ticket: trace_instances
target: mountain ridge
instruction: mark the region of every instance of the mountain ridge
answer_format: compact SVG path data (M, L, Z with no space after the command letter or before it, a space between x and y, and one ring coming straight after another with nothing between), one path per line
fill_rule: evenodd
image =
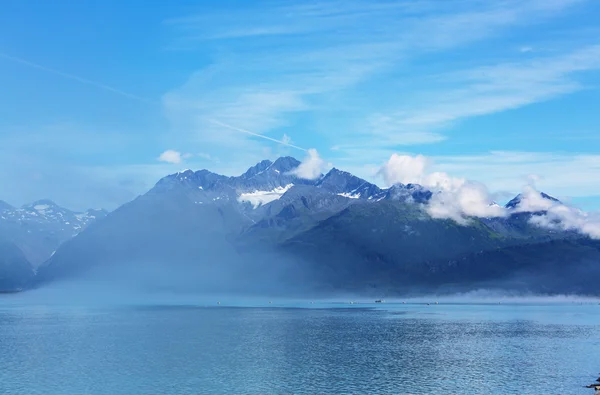
M0 205L0 238L14 243L25 255L34 267L38 266L44 261L65 241L70 239L98 219L104 218L108 213L101 209L90 209L84 212L73 211L60 206L48 199L41 199L17 208L5 203Z
M218 281L208 281L205 273L222 278L244 272L248 275L243 280L236 280L240 291L262 282L264 277L275 276L296 290L300 286L315 290L371 292L375 289L384 289L391 293L401 293L416 286L434 291L445 285L435 273L443 273L455 282L458 275L465 279L463 287L489 281L489 273L498 273L498 280L510 277L511 273L499 269L499 256L520 246L538 246L563 240L566 244L555 244L555 249L565 251L564 263L576 267L578 262L568 262L571 256L580 260L590 255L579 253L589 249L585 236L537 227L530 222L531 216L540 214L519 212L515 199L507 217L473 218L466 224L459 224L450 219L434 219L426 211L433 192L418 184L397 184L385 189L335 167L315 180L300 179L292 171L301 163L292 157L283 157L274 161L262 160L239 176L228 177L205 170L180 172L165 176L147 193L124 205L62 245L41 267L36 281L41 284L65 277L76 277L90 270L129 268L128 273L145 271L145 263L160 266L169 273L185 269L189 275L204 273L198 281L206 287L217 287ZM515 268L536 267L535 253L523 247L525 252L511 253ZM462 266L451 262L464 262L484 268L469 275ZM541 194L541 198L551 200L549 195ZM493 261L495 266L489 266L485 259Z

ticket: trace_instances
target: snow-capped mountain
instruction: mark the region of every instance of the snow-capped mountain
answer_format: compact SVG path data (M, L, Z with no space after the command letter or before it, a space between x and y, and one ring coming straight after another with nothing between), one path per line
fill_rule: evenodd
M164 177L149 192L122 206L104 220L83 231L70 242L63 244L38 272L37 279L43 282L66 276L75 276L94 266L129 263L133 265L126 273L139 273L149 264L185 273L186 284L211 288L223 281L212 276L224 273L235 273L235 286L262 286L267 283L263 276L274 276L276 288L285 280L299 286L306 283L328 290L396 289L413 286L434 287L448 283L468 289L485 281L500 280L509 282L518 273L542 271L555 281L554 268L564 260L586 273L592 274L586 262L600 257L600 243L574 233L546 229L530 223L531 214L517 210L515 215L495 218L473 218L466 224L430 216L426 207L433 193L419 184L400 184L384 189L344 171L334 169L312 181L296 177L293 171L301 162L286 156L274 161L261 161L240 176L228 177L205 170L196 171L188 170ZM561 280L549 289L558 292L588 292L590 287L574 278L565 281ZM49 216L47 207L34 207L38 216ZM517 284L535 288L541 285L527 282ZM518 207L520 198L508 205ZM554 199L544 194L539 199ZM539 253L547 250L553 252L546 255Z
M332 168L327 174L317 181L316 186L335 194L353 199L375 199L383 197L382 191L379 187L347 172Z
M107 212L101 209L93 209L83 212L75 212L59 206L52 201L48 200L40 200L24 206L20 208L15 208L5 203L0 208L0 220L32 228L39 224L40 227L51 226L55 232L65 232L72 237L97 219L105 217Z
M225 202L236 201L242 204L247 204L255 209L280 198L286 193L300 186L311 186L323 191L349 199L374 202L385 200L422 203L426 203L431 197L431 192L422 186L414 184L397 184L388 189L384 189L352 174L335 168L315 180L301 179L290 172L301 163L292 157L282 157L273 162L269 160L262 161L250 168L242 175L235 177L228 177L216 174L206 170L195 171L187 170L167 176L159 181L150 193L160 193L176 189L187 194L198 204L205 204L213 202Z
M20 248L34 267L39 265L51 255L61 243L72 238L95 221L106 216L107 212L103 210L89 210L85 212L75 212L61 207L49 200L40 200L35 202L16 208L5 202L0 202L0 238L14 243Z
M249 169L241 176L227 177L204 170L197 171L187 170L167 176L160 180L149 194L161 194L166 192L175 191L185 194L196 204L208 204L213 203L222 204L233 201L256 208L262 205L277 199L295 185L312 185L312 181L299 178L290 172L301 163L292 157L281 157L274 162L267 160L262 161Z

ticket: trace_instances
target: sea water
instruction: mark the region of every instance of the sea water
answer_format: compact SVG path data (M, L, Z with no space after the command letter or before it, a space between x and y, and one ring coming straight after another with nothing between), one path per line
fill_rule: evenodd
M245 307L211 304L161 304L105 305L17 303L15 298L0 297L0 394L315 394L592 394L593 390L582 388L595 380L600 372L600 305L596 303L484 303L480 304L434 303L371 303L257 302Z

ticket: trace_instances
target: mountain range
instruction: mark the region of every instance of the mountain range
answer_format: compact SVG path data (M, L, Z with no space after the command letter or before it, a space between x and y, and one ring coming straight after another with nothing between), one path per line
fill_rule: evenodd
M54 281L85 278L102 278L107 281L178 290L201 290L209 292L310 293L329 294L347 292L386 296L406 293L462 292L483 288L524 292L600 294L592 279L600 273L600 242L574 232L539 227L530 220L544 212L523 212L519 209L522 197L518 196L507 204L508 216L492 218L470 218L465 225L449 219L432 218L426 209L434 192L418 184L397 184L385 189L336 168L314 180L303 179L294 174L300 162L290 156L262 161L240 176L228 177L205 170L180 172L164 177L148 192L105 216L100 211L69 215L44 201L18 210L7 208L11 218L49 220L51 206L53 229L57 246L42 243L44 248L33 249L18 238L7 238L9 243L0 253L16 262L9 271L7 264L0 265L0 283L5 289L44 285ZM48 257L35 273L27 269L27 260L40 263L43 250ZM30 228L42 229L41 222L28 222ZM558 201L547 194L540 194L543 199Z
M89 210L85 212L76 212L61 207L49 200L40 200L18 208L14 207L4 201L0 201L0 263L0 290L8 288L9 280L12 288L19 288L27 284L36 269L51 256L62 243L72 238L92 223L106 216L107 212L103 210Z

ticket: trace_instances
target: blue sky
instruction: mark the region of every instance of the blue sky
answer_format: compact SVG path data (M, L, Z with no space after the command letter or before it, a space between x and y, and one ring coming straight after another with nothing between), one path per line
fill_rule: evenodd
M505 196L518 193L531 174L539 177L538 188L587 209L600 209L600 24L600 2L593 0L295 1L175 1L171 2L113 1L25 1L0 3L0 199L16 205L46 197L70 208L104 207L112 209L149 189L161 176L186 168L206 168L226 174L238 174L259 160L286 154L301 158L307 153L274 140L304 148L314 148L331 164L383 185L375 172L393 153L422 154L431 158L439 170L485 183L491 190ZM182 156L166 156L173 163L157 160L168 149ZM260 138L239 129L274 139Z

